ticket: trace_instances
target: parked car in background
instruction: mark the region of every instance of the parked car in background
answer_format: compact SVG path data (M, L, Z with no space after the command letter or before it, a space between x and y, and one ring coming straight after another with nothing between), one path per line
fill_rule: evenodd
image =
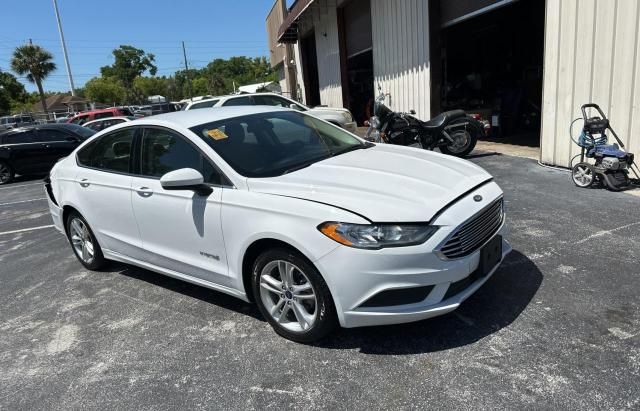
M114 117L129 116L133 116L133 114L128 108L124 107L118 108L112 108L88 111L80 113L77 115L68 119L66 123L71 123L81 125L90 121L105 118Z
M0 117L0 131L14 128L19 127L33 125L36 123L34 118L28 114L20 114L18 115L14 115L10 116Z
M336 326L353 327L411 322L452 312L490 278L511 248L505 238L502 190L488 173L471 162L438 153L394 145L369 143L334 125L296 110L263 107L233 107L172 113L118 125L95 136L53 167L46 187L49 208L55 227L67 237L73 253L87 269L99 270L107 259L133 264L254 302L278 334L298 342L313 342L329 334Z
M210 98L208 99L202 99L198 101L189 101L184 104L181 109L183 111L198 109L205 108L210 108L215 106L219 102L220 98Z
M16 173L21 175L46 173L61 158L66 156L89 137L96 133L92 130L75 124L58 124L53 123L38 126L20 127L0 134L0 184L5 184L13 180Z
M126 117L122 116L112 117L95 120L84 123L83 127L89 128L97 132L117 124L134 120L137 117L131 116Z
M350 111L344 108L317 107L311 108L293 100L274 93L257 93L253 94L246 94L223 96L210 99L201 100L197 102L189 102L182 110L190 110L203 108L216 107L258 105L284 107L307 113L341 127L351 132L356 132L357 125Z

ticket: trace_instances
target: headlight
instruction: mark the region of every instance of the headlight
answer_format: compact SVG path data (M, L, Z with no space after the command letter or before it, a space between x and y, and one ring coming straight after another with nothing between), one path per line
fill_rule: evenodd
M369 249L378 249L388 247L395 247L415 245L423 243L428 239L437 231L438 227L424 224L354 224L334 222L326 222L317 227L323 234L337 242L344 245L356 248Z
M379 129L380 125L380 121L377 116L372 116L369 121L370 126L376 129Z
M346 121L350 122L353 121L353 118L350 112L346 111L344 112L342 112L342 114Z

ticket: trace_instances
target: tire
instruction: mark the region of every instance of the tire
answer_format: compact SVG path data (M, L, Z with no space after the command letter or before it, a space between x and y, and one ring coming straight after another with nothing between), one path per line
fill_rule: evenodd
M580 162L573 166L571 173L572 180L576 186L583 188L588 188L592 186L596 178L595 172L592 165L584 162Z
M0 185L6 184L11 182L14 179L15 175L13 168L6 162L2 160L0 160Z
M449 133L455 142L459 138L463 138L467 141L459 147L454 146L453 144L449 145L444 145L439 147L442 153L459 157L464 157L473 151L477 143L480 132L475 125L470 122L470 120L465 118L465 119L454 121L450 126L454 126L458 123L463 122L468 122L467 127L459 128Z
M252 286L257 306L261 313L274 329L276 333L285 338L300 343L310 343L318 341L330 334L337 326L337 316L335 307L327 284L312 264L299 254L284 248L274 248L266 251L259 255L253 264L252 275Z
M91 270L98 270L104 267L107 262L103 255L101 248L96 238L85 219L78 213L74 211L69 214L65 224L67 236L75 256L84 267Z

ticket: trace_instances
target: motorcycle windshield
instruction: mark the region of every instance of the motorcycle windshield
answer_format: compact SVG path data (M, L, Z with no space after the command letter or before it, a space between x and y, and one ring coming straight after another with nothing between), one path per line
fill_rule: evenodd
M380 119L384 119L387 115L391 113L391 110L382 102L376 102L374 108L374 115L378 117Z

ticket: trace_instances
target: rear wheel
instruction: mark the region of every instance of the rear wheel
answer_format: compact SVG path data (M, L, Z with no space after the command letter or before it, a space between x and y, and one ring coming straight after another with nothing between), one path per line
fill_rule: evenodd
M0 160L0 185L5 184L6 184L12 181L14 177L14 172L12 168L9 164L4 161Z
M99 244L92 231L84 218L78 212L72 212L67 219L66 226L67 236L71 245L75 255L82 265L91 270L97 270L105 266L106 262Z
M257 258L253 266L252 277L252 285L256 302L261 313L279 335L296 342L309 343L319 340L327 336L335 327L337 323L337 316L331 295L326 283L314 267L305 259L296 253L286 249L279 248L266 251Z
M582 162L575 165L572 169L572 179L575 185L582 188L586 188L591 187L593 183L595 178L594 170L592 164Z
M467 155L475 148L478 138L478 132L473 126L465 126L461 124L454 129L449 129L448 134L454 142L447 145L441 146L440 149L443 153L459 157L463 157Z

